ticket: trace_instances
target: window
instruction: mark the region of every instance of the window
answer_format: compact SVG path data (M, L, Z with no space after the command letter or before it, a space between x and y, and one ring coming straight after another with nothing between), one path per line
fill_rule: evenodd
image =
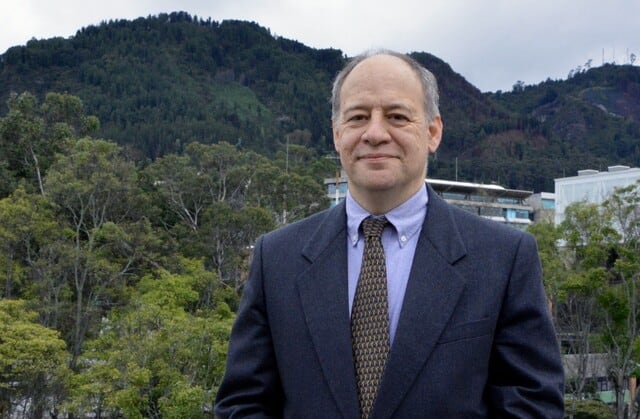
M483 195L472 194L468 197L471 201L480 202L490 202L492 201L491 197L490 197Z
M508 204L520 204L520 200L516 198L506 197L498 197L498 202Z
M502 211L502 209L494 207L483 207L481 208L480 209L480 215L494 217L499 217L503 216Z
M504 209L504 215L507 220L510 220L516 218L515 214L516 210L514 209Z
M529 211L527 210L508 208L509 209L504 209L504 213L507 220L520 219L529 219Z
M464 200L466 199L466 195L462 193L445 192L444 191L442 195L444 199L460 200Z
M554 209L555 207L555 200L547 199L543 199L542 202L542 208L545 209Z
M336 193L336 184L334 183L331 183L327 184L327 190L328 194L333 195L337 194ZM346 182L343 182L338 184L338 192L342 194L346 193L347 191L348 186Z
M597 379L597 383L598 391L608 391L609 389L609 382L607 378L605 377L598 377Z

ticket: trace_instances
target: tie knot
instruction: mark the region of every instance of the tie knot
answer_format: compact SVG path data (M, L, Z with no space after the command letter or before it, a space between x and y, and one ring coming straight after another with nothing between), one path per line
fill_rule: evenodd
M365 237L381 237L382 232L387 224L389 223L386 217L375 218L371 216L362 221L362 227Z

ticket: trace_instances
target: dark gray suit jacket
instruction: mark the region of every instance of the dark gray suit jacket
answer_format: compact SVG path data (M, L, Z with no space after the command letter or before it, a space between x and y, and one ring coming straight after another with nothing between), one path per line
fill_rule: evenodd
M541 271L535 242L531 235L467 213L448 204L429 189L428 213L418 242L396 334L371 418L563 418L563 372L558 347L541 281ZM256 243L254 258L230 341L226 374L217 394L216 413L220 418L358 418L359 414L351 346L347 290L347 247L345 206L341 205L263 236Z

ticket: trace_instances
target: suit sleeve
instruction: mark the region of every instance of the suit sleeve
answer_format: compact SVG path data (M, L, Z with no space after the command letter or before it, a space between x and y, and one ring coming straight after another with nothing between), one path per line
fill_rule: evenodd
M564 402L563 398L564 374L557 340L551 319L541 277L541 269L535 241L531 235L525 233L520 241L512 267L511 274L498 321L490 363L489 380L487 388L487 397L492 409L491 417L502 418L562 418L564 414Z
M215 410L216 417L223 419L228 418L274 418L282 416L282 403L283 397L266 308L263 287L262 250L263 240L261 237L256 243L253 260L231 335L227 357L226 371L216 397Z

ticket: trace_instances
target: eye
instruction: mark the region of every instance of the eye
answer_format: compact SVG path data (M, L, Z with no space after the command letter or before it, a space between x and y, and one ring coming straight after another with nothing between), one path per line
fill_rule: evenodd
M389 115L388 114L388 119L395 123L402 123L407 122L410 120L408 116L404 114L400 113L393 113Z
M356 114L348 115L345 120L347 121L345 122L350 122L355 123L364 121L367 119L367 115L362 113L360 113Z

